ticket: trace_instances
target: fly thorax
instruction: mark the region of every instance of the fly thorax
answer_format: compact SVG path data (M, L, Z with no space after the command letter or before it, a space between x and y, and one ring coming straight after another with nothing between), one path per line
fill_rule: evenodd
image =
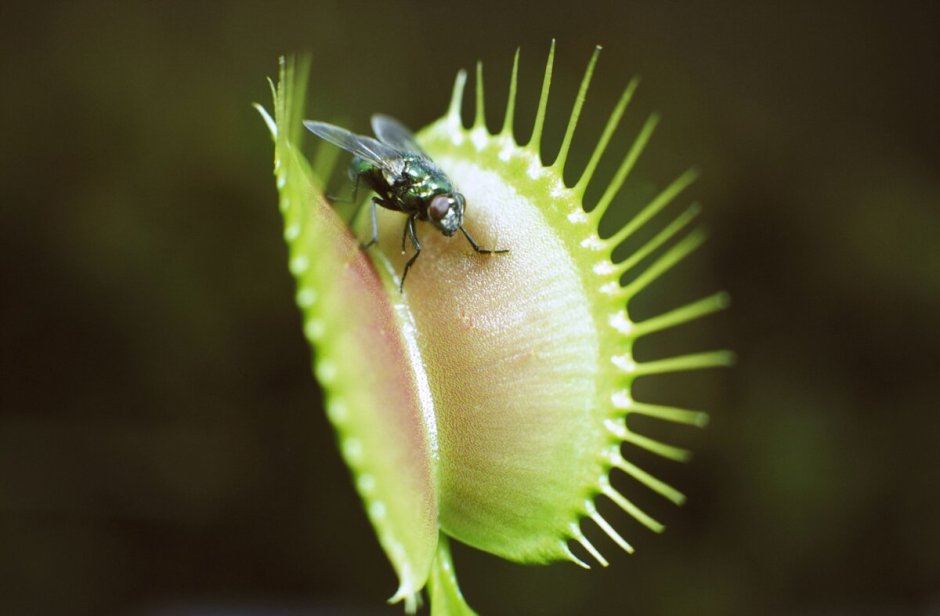
M406 163L403 161L396 161L388 163L390 164L381 171L386 184L393 189L405 182L407 167Z

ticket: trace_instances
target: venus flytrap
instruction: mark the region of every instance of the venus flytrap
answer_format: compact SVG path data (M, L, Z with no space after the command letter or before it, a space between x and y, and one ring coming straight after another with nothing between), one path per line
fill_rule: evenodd
M424 248L401 293L397 282L408 256L400 253L402 214L379 210L379 244L365 252L325 200L320 177L329 177L329 163L313 174L299 150L307 64L283 61L273 117L259 107L275 139L275 171L299 305L304 315L306 334L316 353L315 374L326 392L328 412L369 517L401 583L395 597L413 612L427 583L433 614L473 613L462 599L451 564L448 537L517 562L539 563L565 559L588 567L569 547L575 542L603 566L608 563L580 528L589 518L626 552L633 548L598 511L594 501L602 494L654 532L664 527L611 485L610 474L616 468L678 505L683 494L622 457L620 444L627 442L669 459L685 460L689 452L634 432L627 420L631 413L699 427L707 421L705 413L633 400L633 383L640 377L730 364L731 353L717 350L640 363L632 356L633 344L640 338L715 312L728 304L720 293L638 323L629 316L632 299L702 243L705 234L695 230L676 240L699 212L694 204L623 261L615 262L611 252L677 198L696 176L692 171L680 175L613 236L601 238L597 228L655 129L656 116L646 122L597 204L586 211L583 196L636 88L635 80L627 86L579 179L571 187L563 181L564 168L597 57L593 55L575 101L559 153L549 165L540 158L540 142L551 80L554 45L548 60L532 138L523 146L514 138L517 52L503 127L496 135L487 130L483 109L482 67L477 67L475 121L468 130L459 119L466 74L459 72L448 113L418 134L421 144L467 198L466 227L481 245L510 247L508 255L478 255L459 237L448 238L419 223L418 233Z

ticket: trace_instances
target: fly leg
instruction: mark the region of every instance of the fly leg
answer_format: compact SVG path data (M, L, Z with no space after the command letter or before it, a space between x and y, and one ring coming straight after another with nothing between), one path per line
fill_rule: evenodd
M371 224L372 232L370 241L366 243L360 243L360 248L364 250L378 243L378 227L376 206L380 206L390 208L389 202L377 196L373 196L371 200L370 206Z
M462 233L476 252L482 254L502 254L510 252L509 249L492 249L482 248L462 225L458 227Z
M371 212L372 236L368 243L360 243L360 248L364 250L374 245L378 242L378 232L376 212L376 204L384 204L379 197L372 197L370 206ZM355 203L360 184L361 175L356 175L354 184L350 199L348 201ZM361 212L364 202L360 202L356 207L350 219L350 226L354 226Z
M405 245L410 229L412 237L414 237L413 224L413 215L411 215L403 228L401 242L401 253L405 255L406 251Z
M404 243L406 234L409 235L415 251L412 257L408 260L404 268L400 285L400 292L403 292L403 287L405 279L409 270L421 252L421 245L417 238L414 223L416 214L412 214L408 219L403 232L402 246L404 251Z
M388 206L385 201L376 196L372 196L370 205L371 223L372 233L370 241L366 243L360 242L360 248L364 250L378 243L378 230L376 209L376 205ZM361 179L361 175L356 175L354 184L351 195L349 199L340 199L339 197L327 196L333 202L356 202ZM358 219L365 202L359 202L356 206L349 220L349 225L353 227Z
M367 249L378 243L378 231L376 206L384 204L379 197L373 197L371 200L371 221L372 233L370 241L367 243L360 245L363 250Z

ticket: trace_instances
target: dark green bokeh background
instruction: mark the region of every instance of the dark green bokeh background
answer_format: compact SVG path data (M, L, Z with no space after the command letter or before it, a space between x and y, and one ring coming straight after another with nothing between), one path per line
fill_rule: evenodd
M713 424L705 431L650 427L700 452L688 467L636 457L690 494L690 504L678 510L626 483L624 487L671 528L660 538L611 511L639 553L629 558L598 536L612 567L587 573L572 566L521 567L463 548L455 554L465 593L484 614L923 614L940 608L937 315L940 310L940 142L937 16L901 3L754 4L740 0L698 6L584 2L511 9L504 3L285 2L196 4L83 2L2 8L0 40L3 91L0 160L0 350L0 612L7 614L202 614L224 609L260 614L401 613L381 603L395 588L395 579L363 515L323 414L286 267L266 130L249 102L270 102L266 82L282 52L310 50L314 56L310 117L337 119L365 132L369 113L382 110L418 127L443 114L455 70L485 60L492 126L500 122L512 52L522 45L520 123L530 122L548 41L560 39L546 147L557 147L579 76L595 42L605 45L572 162L583 163L622 87L635 72L645 76L638 100L602 171L610 173L645 114L658 109L664 117L651 149L616 210L625 218L640 199L695 162L705 173L688 198L702 200L713 241L637 305L642 316L725 287L735 298L731 312L664 336L638 350L650 356L724 346L738 350L741 364L730 372L683 376L643 386L646 397L709 409Z

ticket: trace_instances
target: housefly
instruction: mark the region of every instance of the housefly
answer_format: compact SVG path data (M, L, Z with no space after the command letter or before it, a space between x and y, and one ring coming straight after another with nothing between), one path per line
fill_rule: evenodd
M459 230L476 252L481 254L508 253L508 249L498 250L481 247L463 226L463 219L466 207L465 197L455 189L451 181L420 147L409 129L393 118L377 114L372 117L372 128L378 139L353 133L337 126L322 122L305 121L304 126L317 136L353 154L348 174L354 179L353 200L356 195L360 182L365 182L376 194L371 201L372 237L366 248L378 242L376 205L406 214L407 220L403 228L401 245L403 254L408 237L415 251L405 265L400 284L401 291L408 272L423 249L416 235L415 221L428 221L446 237L451 237Z

